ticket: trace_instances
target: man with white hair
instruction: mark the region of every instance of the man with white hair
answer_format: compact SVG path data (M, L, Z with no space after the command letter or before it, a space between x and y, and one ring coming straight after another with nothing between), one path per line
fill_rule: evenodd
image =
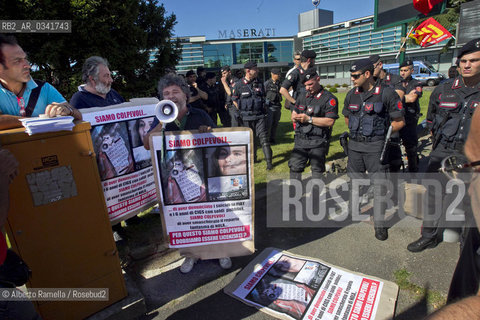
M119 104L125 101L118 92L111 88L113 81L107 60L98 56L92 56L87 59L84 64L82 70L82 79L85 83L78 87L78 91L73 95L70 101L71 105L78 109L96 107L101 107Z

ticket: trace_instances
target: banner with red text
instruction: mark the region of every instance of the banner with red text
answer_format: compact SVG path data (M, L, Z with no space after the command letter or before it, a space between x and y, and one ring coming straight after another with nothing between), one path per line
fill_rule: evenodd
M92 141L96 156L99 173L102 183L106 204L111 222L114 223L119 222L139 213L155 204L156 196L155 184L151 161L150 151L146 150L143 145L143 138L148 131L154 119L154 109L159 100L155 98L133 99L129 102L114 106L80 109L84 121L89 121L92 127L91 132Z
M253 240L253 193L252 138L251 129L235 128L237 129L213 129L212 132L202 133L195 131L165 132L165 141L162 134L152 134L152 159L154 159L155 178L158 186L158 199L162 206L162 214L166 236L170 248L185 248L219 244L238 243ZM229 257L235 253L227 253Z
M395 304L398 293L398 286L391 282L357 273L331 265L320 260L291 254L274 248L267 248L252 261L244 269L223 291L249 305L256 307L265 312L280 319L331 320L369 320L392 319L394 315Z

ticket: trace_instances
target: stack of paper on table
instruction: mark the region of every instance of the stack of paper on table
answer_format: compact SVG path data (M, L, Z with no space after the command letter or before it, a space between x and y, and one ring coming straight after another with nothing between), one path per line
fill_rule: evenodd
M36 117L20 119L23 125L26 129L26 132L30 135L38 133L51 132L62 131L66 130L71 132L74 126L75 126L73 122L74 118L71 116L60 116L62 117L48 118L44 118Z

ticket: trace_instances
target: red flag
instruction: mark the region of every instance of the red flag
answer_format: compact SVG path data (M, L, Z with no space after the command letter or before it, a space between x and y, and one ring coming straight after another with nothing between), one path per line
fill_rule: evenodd
M444 1L445 0L413 0L413 4L416 10L421 11L419 12L423 13L426 17L431 10L432 10L435 5Z
M408 37L415 39L416 43L423 47L427 47L436 44L445 40L453 36L446 29L433 18L429 18L420 24Z

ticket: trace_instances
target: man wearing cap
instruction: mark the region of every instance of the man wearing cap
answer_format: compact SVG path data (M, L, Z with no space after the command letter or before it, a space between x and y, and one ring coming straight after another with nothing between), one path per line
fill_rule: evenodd
M263 85L257 78L258 69L256 63L251 60L244 64L245 76L240 80L235 83L232 93L232 99L234 104L239 110L243 125L252 129L254 134L259 138L267 164L267 170L273 170L272 157L272 151L269 140L266 119L266 112L264 104L264 95L265 93ZM256 158L257 143L254 141L254 158Z
M404 125L404 114L402 102L393 89L376 81L374 77L374 67L370 59L362 59L354 62L350 70L354 87L347 93L344 103L343 114L350 132L349 135L347 172L351 180L362 178L362 174L368 172L371 176L371 185L374 185L375 192L374 205L374 215L375 237L382 241L388 239L388 232L384 220L384 216L387 204L378 197L384 194L384 187L375 181L386 181L385 166L380 163L380 157L389 125L391 125L393 133L399 131ZM353 207L353 202L357 203L353 197L354 191L351 182L350 187L350 209L359 210Z
M432 187L427 188L427 212L424 213L421 237L408 245L407 249L412 252L419 252L425 249L436 247L441 240L441 229L438 222L445 220L445 209L442 203L447 181L446 176L437 173L441 165L441 161L445 158L453 155L459 157L463 157L463 150L465 141L470 129L471 118L480 102L480 37L464 45L460 50L458 56L460 75L450 82L446 82L437 86L431 95L426 120L431 129L433 139L433 143L427 170L432 179L438 180L442 187L442 191ZM439 205L440 211L436 210Z
M265 89L266 93L265 100L265 105L267 109L267 114L268 124L267 126L270 130L270 138L269 136L270 143L276 143L276 132L277 128L281 115L281 105L282 97L279 92L280 88L280 69L276 68L272 68L271 73L271 78L267 80L264 84Z
M383 62L378 54L373 54L369 58L374 66L374 78L379 79L384 85L389 86L395 90L402 100L404 93L404 89L401 83L403 79L399 75L393 74L386 72L383 68Z
M404 98L405 120L405 126L400 131L400 137L405 148L408 160L408 172L418 172L418 158L417 149L418 139L416 131L417 129L417 122L420 115L420 105L419 100L422 95L422 86L421 82L412 78L413 70L413 62L410 60L405 60L400 66L400 74L403 79L402 83L405 93Z
M311 164L312 178L317 179L322 178L322 174L325 170L325 159L328 149L332 126L338 117L338 102L337 98L320 84L320 78L315 68L310 68L305 71L302 81L306 90L298 95L294 109L293 107L291 118L293 122L297 124L295 128L294 147L289 160L290 174L291 179L301 180L301 175L309 159Z
M303 73L309 68L313 67L315 64L316 53L312 50L305 50L301 53L300 60L300 66L298 67L289 74L283 82L281 87L280 92L287 101L294 105L296 104L296 99L301 92L306 90L302 83ZM293 89L293 97L288 91L291 86Z
M204 100L208 100L208 94L199 88L199 87L197 83L197 76L193 70L189 70L186 74L186 80L188 85L190 89L190 97L188 102L191 106L197 108L202 109L208 113L207 106L203 103L202 99Z

